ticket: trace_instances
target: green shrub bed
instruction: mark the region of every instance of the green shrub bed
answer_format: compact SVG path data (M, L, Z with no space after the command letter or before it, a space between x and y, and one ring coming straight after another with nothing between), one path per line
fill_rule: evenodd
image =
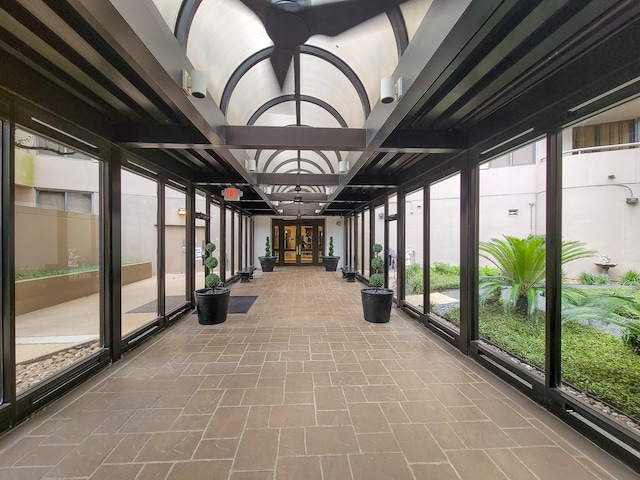
M616 408L636 421L640 420L640 357L613 335L582 324L568 322L563 325L562 336L562 377L565 382ZM480 336L495 345L527 363L543 370L545 353L545 327L542 321L535 323L521 317L504 313L503 307L497 303L480 307Z

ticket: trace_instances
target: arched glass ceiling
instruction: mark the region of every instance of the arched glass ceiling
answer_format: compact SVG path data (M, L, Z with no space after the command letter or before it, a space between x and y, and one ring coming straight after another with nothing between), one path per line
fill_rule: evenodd
M335 37L315 35L299 48L298 58L292 62L282 89L278 84L269 59L273 45L258 17L239 0L153 0L172 33L181 30L180 42L186 46L186 55L196 69L204 71L207 76L207 89L224 113L229 125L282 126L298 125L333 128L343 127L362 128L370 111L379 99L380 80L394 71L401 53L413 36L431 4L432 0L410 0L386 14L379 15ZM289 172L332 173L338 172L338 162L346 157L346 152L251 151L233 152L241 160L258 157L258 172L281 173ZM324 0L308 0L318 4ZM299 60L299 70L293 65Z

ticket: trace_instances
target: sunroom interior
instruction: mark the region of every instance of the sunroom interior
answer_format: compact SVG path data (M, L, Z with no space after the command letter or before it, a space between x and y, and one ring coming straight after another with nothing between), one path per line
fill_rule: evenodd
M321 268L331 237L341 266L353 268L361 284L368 283L373 244L381 244L385 262L385 285L394 290L394 307L542 406L633 469L640 473L640 220L640 44L640 4L627 0L565 2L478 0L331 1L187 0L14 0L0 4L0 56L2 311L0 429L7 432L147 341L193 314L193 290L203 287L202 248L214 241L220 261L215 270L225 285L235 285L244 268L259 267L268 236L279 269ZM72 348L78 355L41 375L27 374L30 365Z

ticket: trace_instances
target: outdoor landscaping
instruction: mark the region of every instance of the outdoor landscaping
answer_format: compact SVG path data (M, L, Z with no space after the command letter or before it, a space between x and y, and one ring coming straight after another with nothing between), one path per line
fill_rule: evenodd
M563 279L562 300L562 378L564 383L591 396L600 402L600 410L607 412L609 405L631 419L625 423L637 429L640 418L640 272L629 270L622 275L619 283L612 282L608 275L581 274L575 279ZM492 267L481 267L479 278L480 289L479 328L480 338L517 361L542 374L544 369L545 353L544 291L546 248L544 235L522 238L506 237L480 243L480 255L491 263ZM459 289L459 267L442 263L436 263L430 268L431 293ZM568 241L563 243L561 260L563 264L579 258L586 258L597 255L580 242ZM407 295L423 294L423 268L417 264L406 268L406 283ZM459 327L459 307L453 306L441 312L440 306L432 304L431 310Z

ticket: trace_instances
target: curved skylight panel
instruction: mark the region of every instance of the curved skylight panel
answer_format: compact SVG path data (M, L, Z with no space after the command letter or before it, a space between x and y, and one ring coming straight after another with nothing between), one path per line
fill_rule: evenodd
M319 171L315 173L332 173L337 171L337 162L335 154L329 156L325 154L321 155L321 154L315 151L302 151L301 156L307 161L312 164L316 165Z
M363 84L368 96L371 109L377 103L380 93L380 80L385 77L391 75L398 63L397 46L394 33L389 20L386 14L381 14L335 37L317 35L310 38L306 43L324 49L338 57L348 64Z
M273 44L258 17L238 0L203 0L194 16L189 35L187 46L187 56L196 69L206 72L208 81L206 86L216 102L220 104L221 97L226 84L233 73L242 62L256 52ZM261 85L268 83L267 78L277 84L273 72L262 80Z
M404 3L400 6L404 19L408 35L409 41L411 41L423 19L426 13L432 4L432 0L411 0L411 1Z
M167 24L171 32L175 32L175 26L180 7L182 3L182 0L153 0L153 2Z
M253 124L257 126L285 126L296 125L296 119L295 102L291 100L271 107L261 115Z
M274 173L298 173L298 165L300 165L301 175L310 173L317 174L325 173L317 163L309 160L301 156L298 163L298 157L284 158L278 161L273 170Z
M336 109L346 123L348 127L359 128L364 125L364 112L357 92L347 77L338 69L324 60L310 55L301 55L300 65L301 77L300 84L301 94L317 98L326 102ZM300 121L306 125L311 123L303 116ZM328 126L320 124L314 124L314 126Z
M333 128L339 128L341 126L337 119L326 109L316 104L309 102L301 102L301 117L303 120L303 124L310 126L321 126Z
M286 150L276 153L275 151L271 152L264 156L261 156L260 167L261 170L267 173L275 173L275 168L279 165L285 160L293 158L297 158L297 151L293 150Z
M232 125L246 125L254 113L264 105L277 97L289 95L293 95L294 91L293 86L293 75L289 75L282 90L280 88L275 78L271 64L269 60L264 60L253 67L242 77L238 83L230 100L227 115L228 123ZM289 121L286 123L274 123L273 125L284 125L292 123Z

